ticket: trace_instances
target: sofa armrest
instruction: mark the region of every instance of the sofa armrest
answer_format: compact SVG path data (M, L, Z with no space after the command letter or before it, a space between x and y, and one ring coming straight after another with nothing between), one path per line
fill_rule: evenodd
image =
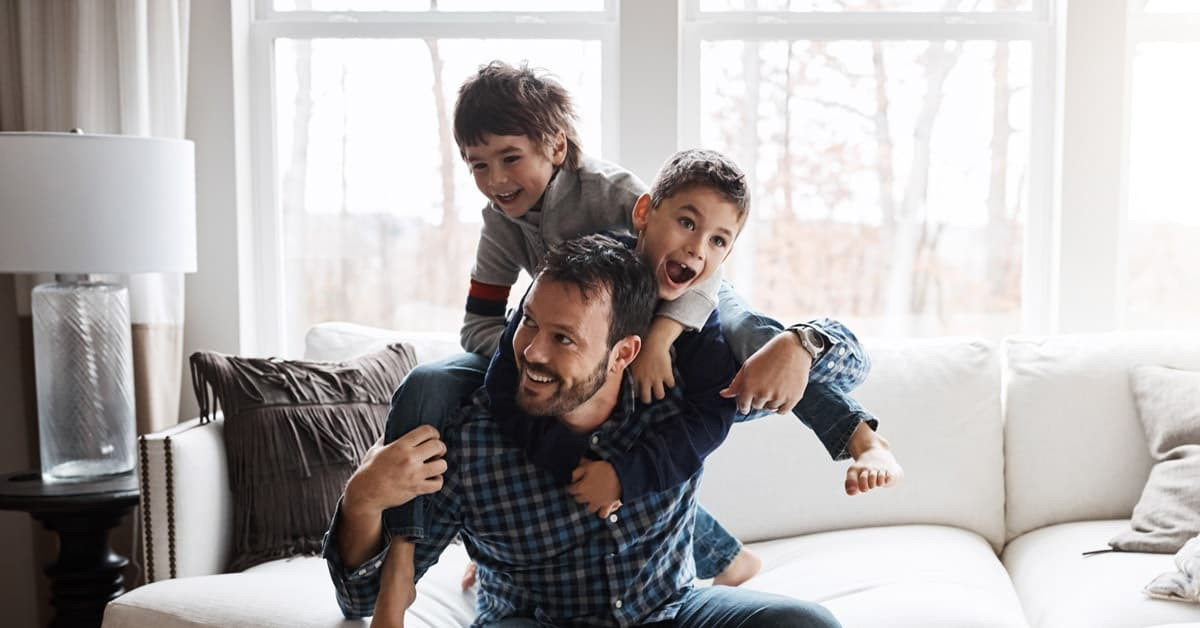
M141 487L142 560L147 582L172 578L218 574L224 572L229 559L232 523L232 496L229 488L222 417L204 423L195 419L156 433L140 436L138 470Z

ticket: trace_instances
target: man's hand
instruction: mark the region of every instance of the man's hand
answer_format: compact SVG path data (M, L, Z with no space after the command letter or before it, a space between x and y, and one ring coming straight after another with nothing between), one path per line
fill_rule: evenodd
M719 393L726 398L736 397L739 414L746 414L751 411L764 408L778 412L790 412L802 397L806 389L813 358L801 345L797 336L793 333L785 331L777 335L747 359L728 387Z
M360 512L381 512L387 508L401 505L420 495L437 492L442 486L442 475L448 466L442 458L446 449L436 429L428 425L422 425L384 446L381 439L367 451L361 464L351 477L347 485L343 508Z
M859 424L851 438L849 450L855 460L847 470L844 488L848 496L867 492L873 489L892 486L903 480L904 472L894 456L887 441L877 434L864 422Z
M587 510L601 518L605 518L621 507L620 499L621 487L613 466L605 461L582 460L572 474L572 482L568 487L568 491L575 499L577 503L586 504Z
M652 322L640 352L630 367L635 383L635 389L640 400L645 403L663 399L666 394L666 390L675 386L674 375L670 353L671 347L684 329L681 323L665 317L656 317Z
M383 446L382 439L369 449L360 465L348 481L342 501L341 521L343 526L337 544L346 567L353 568L380 551L383 547L381 515L384 509L406 503L418 495L436 492L442 488L442 475L447 469L447 463L441 458L446 450L434 427L422 425L389 444Z

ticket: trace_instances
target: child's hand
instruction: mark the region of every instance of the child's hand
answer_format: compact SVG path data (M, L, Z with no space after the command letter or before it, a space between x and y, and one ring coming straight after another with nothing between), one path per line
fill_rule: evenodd
M674 387L675 383L669 346L662 348L656 347L648 342L630 366L639 398L644 404L665 398L666 389Z
M620 497L621 487L613 466L605 461L582 460L572 474L572 482L568 487L568 491L575 499L577 503L586 504L587 510L601 518L607 517L621 507Z
M662 316L654 318L644 340L642 350L631 365L631 372L635 380L636 389L641 401L647 403L664 398L667 389L675 386L674 376L670 351L673 344L684 330L684 326L675 320Z
M728 387L719 393L726 398L736 397L739 414L746 414L751 411L764 408L778 412L790 412L800 400L806 388L812 363L812 356L801 346L796 334L783 331L747 359Z

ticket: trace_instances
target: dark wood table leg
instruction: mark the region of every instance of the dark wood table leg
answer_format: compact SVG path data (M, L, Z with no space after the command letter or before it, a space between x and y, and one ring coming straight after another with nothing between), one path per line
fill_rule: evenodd
M41 512L32 514L44 527L57 533L60 540L60 550L56 561L44 569L51 581L51 603L56 611L50 628L97 628L101 625L105 605L125 592L122 572L130 560L113 551L109 543L110 532L117 526L122 518L133 510L133 505L114 504L93 506L77 512Z

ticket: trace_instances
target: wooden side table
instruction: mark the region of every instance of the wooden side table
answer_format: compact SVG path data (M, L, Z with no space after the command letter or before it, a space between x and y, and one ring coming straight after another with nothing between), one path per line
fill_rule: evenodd
M45 570L51 581L51 603L56 613L49 626L54 628L101 626L105 605L125 592L122 571L129 562L128 558L115 553L109 543L109 532L140 502L137 478L131 473L90 481L45 483L39 472L22 472L0 475L0 509L27 512L46 528L57 533L60 540L59 556Z

